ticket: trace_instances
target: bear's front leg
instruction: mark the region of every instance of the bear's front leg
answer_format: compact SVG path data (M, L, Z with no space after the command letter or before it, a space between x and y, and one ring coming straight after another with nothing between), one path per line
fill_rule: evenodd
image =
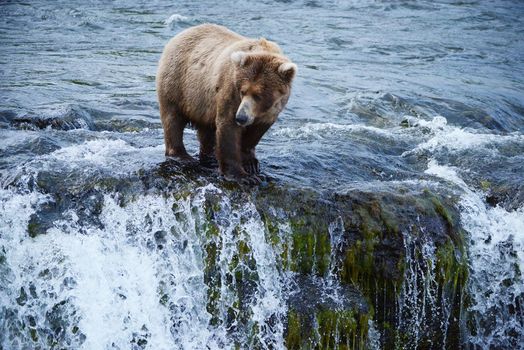
M242 164L245 171L251 175L256 175L260 173L259 161L258 160L255 155L255 150L254 148L246 150L244 148L242 151Z
M241 144L242 128L235 123L231 122L217 125L217 136L216 155L219 165L220 172L228 179L233 179L237 181L245 180L250 183L255 182L260 182L255 179L250 178L248 173L244 169L242 165Z
M260 172L260 167L259 162L255 154L255 148L264 134L265 134L271 125L269 124L258 124L254 125L251 125L247 127L242 137L241 148L242 146L242 158L243 166L245 171L252 175L258 175Z

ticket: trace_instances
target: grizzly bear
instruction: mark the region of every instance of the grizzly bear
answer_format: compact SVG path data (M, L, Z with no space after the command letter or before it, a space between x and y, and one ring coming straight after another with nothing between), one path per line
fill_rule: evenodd
M265 39L255 39L247 38L233 32L222 26L210 24L203 24L184 30L168 42L160 58L156 81L161 120L164 132L165 150L166 156L184 159L192 159L186 151L183 141L183 130L188 123L196 128L200 146L199 156L201 161L217 158L220 173L228 179L258 181L259 163L255 155L255 148L264 134L275 121L287 102L290 94L291 84L297 70L296 65L283 55L278 45Z

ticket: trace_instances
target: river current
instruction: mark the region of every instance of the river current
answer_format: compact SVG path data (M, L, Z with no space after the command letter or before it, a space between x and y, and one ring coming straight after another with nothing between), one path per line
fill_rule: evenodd
M463 346L469 349L524 349L524 31L524 3L517 1L281 1L233 2L99 1L2 1L0 11L0 349L68 348L73 349L160 349L283 348L291 272L280 269L279 251L264 233L266 223L249 198L229 198L218 185L202 181L190 186L189 195L164 196L136 185L136 180L160 166L165 160L155 87L156 66L165 42L185 28L207 22L224 25L248 37L265 37L278 43L299 68L288 106L256 149L264 173L279 186L330 192L361 191L395 191L399 188L431 186L456 196L461 224L467 235L469 279L464 313ZM239 285L224 282L210 292L208 262L211 248L219 251L212 272L226 282L239 242L246 242L250 253L244 272L257 274L242 325L215 318L235 310ZM221 241L202 235L203 203L209 195L221 197L217 219ZM381 348L381 335L371 322L366 348ZM185 140L190 154L198 152L195 131L186 129ZM416 326L406 348L417 348ZM277 225L283 238L290 228L284 220ZM221 295L210 311L209 296L213 291ZM409 285L404 285L401 293L408 299ZM417 307L406 298L404 307Z

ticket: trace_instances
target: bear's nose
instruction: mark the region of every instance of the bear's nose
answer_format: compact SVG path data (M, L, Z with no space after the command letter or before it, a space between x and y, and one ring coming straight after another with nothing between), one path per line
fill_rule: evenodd
M242 113L243 114L237 114L235 119L238 125L242 126L245 125L248 120L248 116L247 115Z

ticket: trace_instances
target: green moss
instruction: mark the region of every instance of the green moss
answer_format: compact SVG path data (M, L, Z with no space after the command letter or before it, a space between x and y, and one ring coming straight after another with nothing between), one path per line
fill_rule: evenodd
M311 316L302 315L298 312L294 310L290 310L288 314L286 333L286 348L291 349L362 349L366 348L368 329L368 322L372 315L372 311L365 313L360 313L355 310L335 310L321 307L315 310ZM313 320L309 319L313 316Z
M375 237L370 234L363 240L358 240L351 246L347 248L340 273L341 280L356 286L367 296L374 288L374 281L381 276L377 272L377 266L375 265L374 252L374 246L376 242Z
M481 180L480 183L481 189L484 191L488 191L492 186L491 182L487 180Z
M381 212L381 218L384 225L385 229L388 234L397 235L397 237L400 233L399 223L397 219L393 214L386 211Z
M38 337L37 330L33 328L31 328L29 329L31 338L34 342L37 342L38 341Z
M424 198L423 197L422 202L423 213L430 215L434 213L430 210L432 209L441 217L444 219L449 228L454 227L454 222L453 217L450 212L442 202L442 199L428 189L427 188L423 190ZM432 208L428 207L425 203L429 198L429 203L432 203Z
M265 230L267 239L272 246L280 261L277 265L281 267L283 271L290 269L289 258L289 237L285 236L281 231L278 220L270 215L264 214L263 213L262 218L264 222Z
M263 348L258 336L260 333L260 329L259 325L257 321L256 321L251 325L250 330L248 335L247 348L252 349L259 349Z
M342 280L346 282L354 285L358 285L359 279L360 270L358 264L359 260L359 256L361 249L361 241L357 241L354 246L354 247L347 249L345 259L340 274Z
M251 249L247 242L246 242L243 240L238 240L237 243L237 249L238 255L241 260L245 260L251 253Z
M285 341L286 341L286 345L287 349L301 349L301 328L300 317L295 311L290 311L288 315L287 329L287 333Z
M360 220L360 228L368 232L381 232L381 227L379 222L380 212L379 214L380 207L378 203L373 202L367 207L363 205L358 205L354 210Z
M31 238L35 238L38 234L39 225L35 222L30 221L28 224L27 230L29 235Z
M290 262L289 255L289 247L287 243L283 243L282 245L282 249L280 257L281 257L281 265L283 270L287 270L290 268L289 260Z
M401 239L401 234L398 221L394 214L384 208L378 200L372 200L368 203L355 203L353 208L358 218L358 225L357 238L354 243L347 247L340 271L340 276L343 281L357 286L372 302L375 295L375 282L378 278L382 278L380 271L384 269L384 266L380 266L375 257L376 246L384 239ZM403 266L397 266L400 270Z
M204 230L206 238L218 237L220 235L220 231L218 225L217 225L213 222L209 221L205 221L207 222L204 225Z
M426 189L423 193L429 197L430 201L433 205L434 211L446 222L449 238L445 243L437 247L436 255L437 259L436 266L438 281L442 288L449 289L453 294L459 288L464 287L468 276L467 258L463 240L464 232L457 228L458 223L455 223L453 216L438 197Z
M262 219L263 219L268 238L273 247L277 246L281 241L280 232L277 221L272 217L268 215L262 215Z
M391 250L392 255L388 255L389 250L403 240L401 224L406 219L398 217L398 213L404 213L400 206L415 206L415 199L410 203L405 203L412 197L408 197L408 199L389 203L384 200L356 201L352 203L353 212L357 214L353 216L350 225L346 225L346 231L355 238L345 248L342 256L338 257L338 273L342 281L358 288L369 305L377 311L377 316L374 320L377 327L382 333L383 338L388 346L394 346L394 340L396 313L397 300L401 289L405 267L402 244L398 250ZM367 323L370 318L369 316L358 320L363 325L354 335L355 339L349 339L349 345L358 348L365 347L365 340L367 336ZM429 209L434 213L433 206L429 203Z
M173 198L175 199L175 203L173 205L173 210L178 207L177 202L184 201L191 197L192 192L189 190L180 190L173 193Z
M315 274L321 276L325 276L328 272L331 249L331 243L327 227L320 227L305 221L302 219L291 221L292 235L292 241L291 264L290 269L295 272L299 272L303 274Z
M444 218L448 225L452 226L453 225L453 221L451 216L449 212L436 197L432 197L431 200L434 205L435 209L436 212L443 218Z
M206 216L207 220L213 220L216 212L219 212L221 209L220 203L220 199L216 197L212 196L209 196L205 201L204 205L204 209Z
M208 288L207 291L207 302L206 309L212 317L211 316L210 325L218 325L220 322L219 307L220 295L220 291L222 283L217 265L216 266L219 256L219 244L212 241L205 245L206 256L205 260L204 281Z
M448 289L449 293L454 293L459 288L464 288L468 277L468 269L466 253L462 246L456 246L450 239L443 245L438 248L436 253L437 259L436 268L438 279L443 288Z
M318 325L318 332L320 336L318 347L320 349L333 349L342 346L347 346L350 348L354 348L357 340L357 321L353 312L354 311L341 311L323 310L317 313L316 318Z

